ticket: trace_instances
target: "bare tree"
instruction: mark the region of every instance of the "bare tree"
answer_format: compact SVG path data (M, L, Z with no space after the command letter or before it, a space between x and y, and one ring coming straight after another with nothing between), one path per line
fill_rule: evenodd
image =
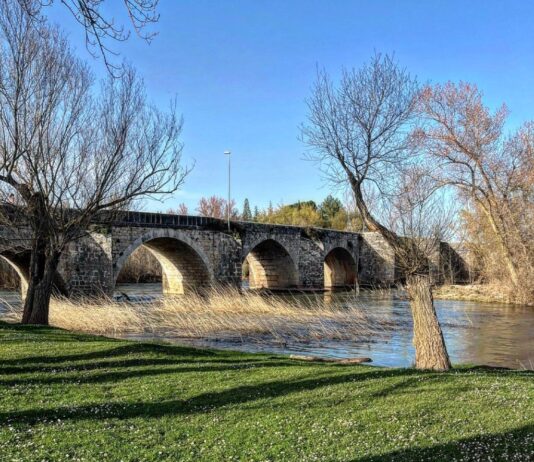
M416 365L423 369L445 370L451 368L441 328L438 321L429 286L440 279L440 254L442 242L450 240L455 234L455 227L457 214L453 204L448 198L449 192L438 185L429 174L428 167L422 158L418 165L405 168L397 177L396 195L384 198L382 208L388 228L395 233L399 241L395 246L397 268L406 279L414 327L413 341L416 353Z
M230 217L235 220L240 216L236 206L235 200L232 199L229 206L226 199L216 196L211 196L207 198L203 196L199 201L197 211L201 216L210 217L221 219L225 219L228 215L228 207L230 207Z
M174 102L169 113L164 113L147 104L142 82L129 67L120 79L109 78L97 88L87 67L74 56L68 44L59 31L42 24L37 29L30 16L16 4L1 3L0 15L0 182L6 195L15 197L1 208L3 224L13 229L29 229L23 241L31 253L29 285L25 299L23 322L46 324L53 281L60 257L67 244L85 235L93 220L112 220L116 212L149 195L172 193L181 185L188 171L180 166L181 144L179 140L182 122L176 114Z
M425 255L420 255L410 242L409 236L400 236L381 222L368 208L368 198L370 194L390 199L397 193L398 182L392 180L398 177L400 171L415 160L411 156L409 133L412 128L418 94L418 85L415 79L389 56L376 54L369 63L357 70L344 70L339 85L335 86L325 71L318 71L317 79L308 102L308 123L302 126L302 139L310 147L310 158L320 164L330 180L337 184L348 182L353 192L357 208L365 225L369 230L380 232L395 251L397 264L403 265L402 271L406 274L407 284L414 320L419 319L425 324L420 328L414 329L414 343L416 347L416 367L443 370L449 369L450 364L444 342L436 338L438 332L434 327L439 325L432 302L431 285Z
M109 42L124 42L131 36L131 30L123 25L117 24L114 18L106 15L102 10L106 2L102 0L58 0L58 2L65 6L84 30L87 50L95 57L101 56L107 68L111 74L117 75L121 67L114 63L110 56L117 56L116 52L110 47ZM131 25L137 36L150 43L156 33L148 30L149 27L159 21L159 15L157 11L159 0L121 0ZM17 0L18 4L35 23L39 23L43 21L41 14L42 8L54 4L54 0Z
M167 211L168 214L189 215L189 210L187 205L184 203L180 203L176 209L170 208Z
M444 85L427 86L421 93L420 109L426 118L414 135L414 140L430 153L438 167L438 178L441 183L454 186L463 197L473 202L476 210L481 211L494 236L498 251L507 269L510 280L515 290L530 286L534 263L530 234L525 230L530 227L525 222L530 207L528 198L532 199L534 163L534 131L531 124L526 124L510 136L505 133L504 127L508 112L505 105L493 112L483 104L481 93L476 86L466 83L454 84L450 82Z

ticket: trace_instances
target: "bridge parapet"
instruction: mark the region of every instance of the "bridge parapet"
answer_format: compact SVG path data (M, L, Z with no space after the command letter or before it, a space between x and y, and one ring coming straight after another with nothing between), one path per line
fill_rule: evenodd
M147 226L152 227L184 228L207 229L217 229L224 230L228 223L223 220L210 217L187 215L182 215L146 212L129 211L120 214L113 219L113 226L143 227ZM104 214L100 219L94 221L104 223L110 223Z

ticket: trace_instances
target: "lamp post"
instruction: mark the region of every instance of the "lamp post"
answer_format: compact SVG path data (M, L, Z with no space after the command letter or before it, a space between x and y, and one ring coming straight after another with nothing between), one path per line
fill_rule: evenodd
M227 211L227 215L228 229L230 232L231 226L230 228L231 202L231 151L228 150L223 153L228 156L228 194Z

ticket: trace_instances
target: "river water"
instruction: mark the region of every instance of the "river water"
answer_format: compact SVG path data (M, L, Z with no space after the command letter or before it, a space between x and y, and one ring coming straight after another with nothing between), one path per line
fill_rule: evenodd
M525 306L445 300L436 300L436 309L444 334L448 350L453 364L471 364L515 368L534 369L534 308ZM402 367L411 366L414 360L414 350L411 343L412 321L408 302L394 293L377 296L366 292L356 298L350 295L350 303L357 303L360 309L375 313L382 319L395 326L384 335L358 342L336 341L319 339L307 343L287 341L282 344L265 339L261 341L206 339L191 339L132 335L128 338L163 340L202 347L225 348L250 352L295 353L342 358L363 356L372 358L373 364L381 366ZM125 293L134 298L138 297L142 300L151 299L161 293L159 286L153 284L121 285L117 293ZM0 298L16 304L19 296L11 292L0 292ZM334 303L346 303L347 295L339 294L315 295L331 297Z

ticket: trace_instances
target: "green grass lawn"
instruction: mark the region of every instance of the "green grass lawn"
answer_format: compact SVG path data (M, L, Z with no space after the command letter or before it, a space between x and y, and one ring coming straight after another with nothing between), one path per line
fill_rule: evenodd
M299 362L276 356L200 350L150 343L136 343L71 333L55 329L17 326L0 323L0 461L59 461L70 460L105 461L234 461L424 461L521 461L534 460L534 372L463 368L445 374L417 372L409 369L394 369Z

